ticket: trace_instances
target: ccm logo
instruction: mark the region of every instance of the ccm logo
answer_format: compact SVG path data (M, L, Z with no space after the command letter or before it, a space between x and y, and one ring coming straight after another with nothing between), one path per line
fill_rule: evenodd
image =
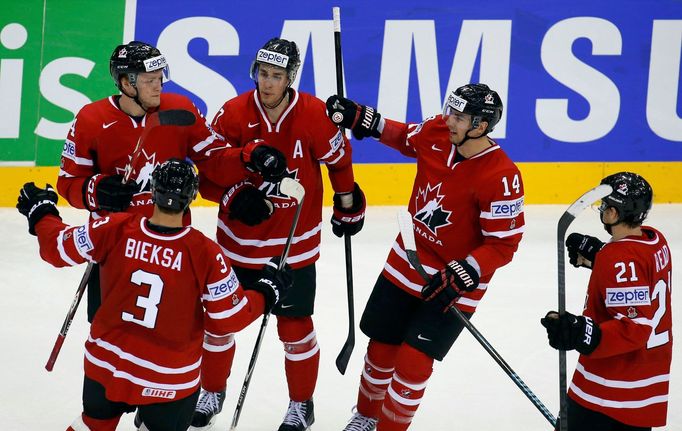
M520 199L509 201L496 201L491 203L491 217L501 219L509 218L513 218L523 212L524 202L523 198L518 198Z
M637 287L617 288L606 288L606 306L609 307L629 306L642 305L650 305L651 303L649 292L649 288L646 286L641 286Z

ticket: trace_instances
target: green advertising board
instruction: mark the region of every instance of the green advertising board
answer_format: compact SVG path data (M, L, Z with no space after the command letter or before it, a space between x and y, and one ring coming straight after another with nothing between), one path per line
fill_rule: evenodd
M109 75L108 62L112 49L123 40L125 0L95 2L82 0L25 0L4 2L0 18L0 126L0 159L6 164L34 164L40 166L58 165L62 144L75 114L83 104L105 97L116 92Z

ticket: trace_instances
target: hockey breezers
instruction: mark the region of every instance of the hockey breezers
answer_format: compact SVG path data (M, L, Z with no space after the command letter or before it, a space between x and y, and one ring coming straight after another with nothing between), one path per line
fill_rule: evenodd
M123 183L127 183L135 170L134 167L142 151L143 145L147 137L152 130L159 126L189 126L195 123L195 116L190 111L184 110L166 110L154 112L148 115L145 121L145 127L137 142L129 163L126 165L123 179ZM80 282L73 300L71 304L47 362L45 368L48 372L52 371L57 358L86 288L94 263L88 263L84 274Z
M513 370L492 346L461 311L456 306L450 307L450 312L458 318L474 337L490 355L548 421L554 427L556 424L556 420L552 414L533 392L531 391L525 383ZM407 210L402 210L398 212L398 220L400 231L408 261L410 264L427 283L431 278L421 264L417 255L412 216Z
M297 206L292 224L282 253L278 270L281 270L285 265L300 215L305 193L303 186L297 181L288 177L284 177L279 184L279 191L296 200ZM270 315L268 312L263 317L261 325L251 357L235 409L231 425L230 430L235 430L238 424L241 413L259 353Z
M559 313L565 312L565 235L569 226L577 216L581 212L593 203L610 194L613 190L611 186L602 184L586 192L565 211L560 218L557 227L557 246L558 268L558 309ZM567 431L567 382L566 359L566 352L559 349L559 380L560 402L560 431Z

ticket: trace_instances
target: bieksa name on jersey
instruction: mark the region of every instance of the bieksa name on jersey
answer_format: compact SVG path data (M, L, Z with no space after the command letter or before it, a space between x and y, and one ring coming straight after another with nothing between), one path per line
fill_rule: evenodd
M210 284L207 287L212 299L214 300L218 300L226 296L233 294L239 286L239 282L235 273L234 270L231 270L230 274L226 277L216 283Z
M491 202L491 218L514 218L519 215L523 211L524 205L524 198L522 197L515 200L499 201Z
M640 286L636 287L614 288L606 288L606 301L605 303L607 307L636 306L637 305L650 305L651 303L649 292L649 288L646 286Z

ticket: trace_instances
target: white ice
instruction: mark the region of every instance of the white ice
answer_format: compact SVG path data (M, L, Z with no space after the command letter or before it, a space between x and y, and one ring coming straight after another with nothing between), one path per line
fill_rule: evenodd
M26 220L13 209L0 208L0 295L0 430L64 430L81 411L83 345L88 328L82 303L52 374L43 368L85 267L56 269L39 259L36 239L27 233ZM555 416L558 409L558 353L548 346L539 320L548 310L557 308L556 223L566 205L526 207L526 234L512 263L498 271L472 322ZM316 422L313 431L343 430L354 404L367 340L357 327L364 305L398 230L396 219L397 207L369 207L364 230L353 239L356 328L356 346L345 376L340 375L333 363L347 335L347 308L343 241L332 235L328 224L329 208L325 208L322 253L318 266L318 291L314 319L322 354L320 374L315 397ZM437 364L411 430L550 430L548 422L466 330L443 362ZM239 430L277 430L288 402L283 367L283 351L273 319L268 329L239 424ZM238 348L224 408L214 429L227 431L260 324L259 320L237 336ZM682 205L655 205L648 222L666 234L673 254L674 280L682 280ZM682 430L682 351L677 343L672 366L667 430ZM567 310L581 312L589 271L567 267ZM595 212L588 209L576 219L568 232L578 231L606 238ZM194 209L195 226L213 238L215 233L215 208ZM78 224L84 222L84 212L63 208L61 213L67 223ZM674 329L682 328L680 301L673 295ZM118 430L133 430L132 415L123 416ZM568 354L569 381L578 356Z

